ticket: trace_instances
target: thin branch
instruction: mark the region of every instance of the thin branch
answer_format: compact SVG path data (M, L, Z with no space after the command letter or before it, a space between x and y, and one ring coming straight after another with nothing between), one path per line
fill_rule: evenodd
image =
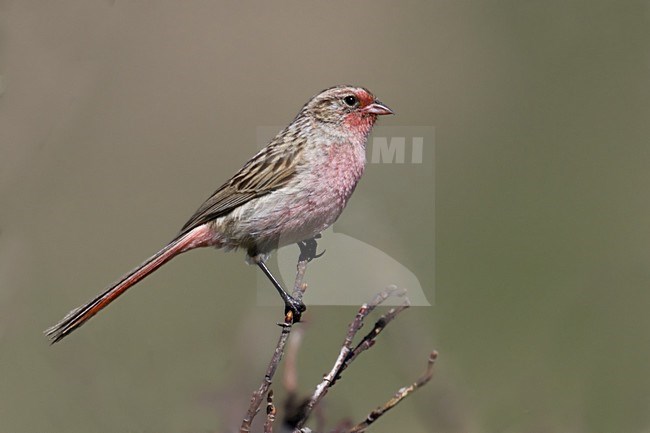
M357 357L362 352L371 348L375 343L378 336L397 315L406 309L410 307L409 299L405 298L404 303L397 307L392 308L385 314L380 317L375 323L372 330L367 334L363 338L349 354L345 361L344 365L339 374L334 380L330 386L333 386L336 381L340 378L340 373L348 367Z
M276 372L286 350L286 363L283 384L287 392L286 413L283 423L283 428L287 428L296 433L311 433L310 429L304 426L314 410L321 410L319 404L332 386L340 379L343 372L363 352L373 347L379 334L402 312L410 306L408 299L404 297L405 290L399 290L393 286L379 293L369 302L361 306L352 322L348 327L342 346L331 370L316 387L310 398L299 400L297 394L297 369L296 364L297 354L303 335L302 330L298 329L290 339L290 335L293 325L301 319L290 310L285 314L284 322L279 324L282 329L275 350L267 368L264 378L258 389L253 393L249 407L240 427L240 433L249 433L254 418L259 411L263 400L266 395L266 416L263 426L264 433L272 433L277 411L273 401L273 392L270 388ZM392 398L369 414L364 421L354 426L350 422L340 423L334 431L350 433L363 432L380 417L417 389L427 383L432 377L434 363L437 357L437 351L431 354L425 374L408 387L401 388ZM307 263L323 254L316 254L316 239L312 239L299 243L301 253L298 261L292 297L301 302L307 285L304 281ZM405 298L403 304L392 308L378 319L370 331L353 347L353 341L363 326L366 317L391 296L400 296ZM325 420L320 420L319 425L321 431Z
M438 352L434 351L430 354L427 365L427 367L424 374L417 379L414 383L407 387L404 387L398 390L395 395L381 406L376 409L369 414L364 421L360 423L348 430L348 433L358 433L365 432L368 427L389 410L391 409L412 393L430 381L433 375L433 368L438 356Z
M305 291L307 289L307 285L304 281L305 272L310 259L304 259L298 261L297 267L297 271L293 290L292 295L296 300L301 301Z
M264 396L268 391L280 361L282 357L285 345L293 324L293 315L291 311L288 311L285 316L285 321L281 324L282 330L276 348L267 368L264 378L258 390L253 393L249 407L243 420L240 429L240 433L246 433L250 432L250 428L253 420L258 411Z
M273 378L284 353L284 349L294 323L293 313L289 310L285 315L284 322L280 324L282 330L272 357L267 368L264 378L257 391L254 392L251 398L251 402L240 427L240 433L249 433L253 419L258 412L263 399L269 390L272 383ZM297 271L294 285L293 296L300 301L308 285L303 282L307 264L310 261L301 254L301 259L297 265Z
M352 355L355 358L361 352L367 348L371 347L373 343L362 344L368 340L374 342L374 338L386 325L393 318L406 307L397 309L392 309L384 317L384 321L388 315L389 320L380 326L376 325L369 335L374 335L374 337L366 336L358 346L352 349L352 342L357 333L363 326L364 319L380 304L393 295L404 296L406 290L400 290L393 286L377 294L372 301L361 306L353 322L349 325L347 333L337 358L331 370L317 386L314 392L305 407L303 418L296 424L296 430L300 431L306 422L315 406L319 403L349 364L349 360Z
M273 423L275 419L276 409L273 403L273 392L274 391L270 390L267 395L267 407L266 412L267 416L264 425L264 433L273 433Z

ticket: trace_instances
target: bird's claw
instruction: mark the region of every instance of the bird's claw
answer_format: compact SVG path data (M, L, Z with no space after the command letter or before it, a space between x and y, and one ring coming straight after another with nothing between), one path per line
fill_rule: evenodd
M322 257L326 250L324 250L320 253L317 253L317 239L319 239L323 236L319 233L312 238L297 243L300 249L300 253L299 260L304 261L310 262L314 259Z
M302 314L306 310L306 306L302 301L292 297L291 297L285 301L285 317L290 317L292 322L296 323L300 322Z

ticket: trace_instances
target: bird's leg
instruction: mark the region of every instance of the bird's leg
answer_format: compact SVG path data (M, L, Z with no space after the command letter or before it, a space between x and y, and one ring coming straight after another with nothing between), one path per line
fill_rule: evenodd
M293 322L295 323L299 322L302 314L306 309L306 307L302 301L296 299L287 293L282 286L273 275L264 262L260 260L257 263L264 273L272 283L285 303L285 316L290 310L293 315Z
M285 314L291 311L293 315L293 322L296 323L300 321L302 313L306 310L305 304L300 300L292 296L285 290L266 265L263 256L250 253L249 251L249 256L253 257L255 262L261 269L279 293L285 305ZM321 238L320 233L311 238L297 243L300 249L299 262L308 262L323 255L325 251L317 254L317 239Z

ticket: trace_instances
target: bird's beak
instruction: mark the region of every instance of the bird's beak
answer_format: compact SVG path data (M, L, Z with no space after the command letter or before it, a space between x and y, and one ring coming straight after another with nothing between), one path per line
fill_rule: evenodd
M377 115L384 115L395 114L389 107L377 100L374 101L374 102L368 105L361 110L365 112Z

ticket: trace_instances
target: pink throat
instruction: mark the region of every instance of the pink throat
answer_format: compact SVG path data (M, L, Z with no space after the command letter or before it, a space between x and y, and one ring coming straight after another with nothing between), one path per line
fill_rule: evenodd
M356 112L353 112L345 117L344 123L350 130L353 134L365 141L377 118L377 116L373 114L364 114Z

